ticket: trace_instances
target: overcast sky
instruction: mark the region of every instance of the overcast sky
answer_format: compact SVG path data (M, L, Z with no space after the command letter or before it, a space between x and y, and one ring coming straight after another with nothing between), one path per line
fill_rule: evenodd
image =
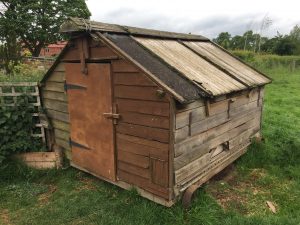
M263 31L263 35L268 36L274 36L278 31L283 34L288 33L294 25L300 24L300 0L268 0L250 0L246 1L240 0L148 0L111 0L107 1L101 0L87 0L87 4L92 14L92 20L111 23L157 29L188 33L201 34L210 38L215 38L221 31L227 31L234 35L241 34L250 29L259 31L264 17L268 17L272 20L272 24L268 29Z

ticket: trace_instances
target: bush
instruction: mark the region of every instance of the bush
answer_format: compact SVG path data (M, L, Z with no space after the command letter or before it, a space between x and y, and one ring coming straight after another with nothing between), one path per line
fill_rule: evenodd
M250 51L236 50L232 51L231 52L231 53L239 58L244 61L250 63L254 61L255 56L256 56L254 52Z
M41 65L40 63L34 62L30 64L21 63L16 66L15 66L12 72L12 74L8 74L0 73L0 82L36 82L40 81L42 77L45 73L45 70L38 69L39 65Z
M41 149L42 145L40 140L31 136L31 133L34 128L34 124L32 116L32 113L34 109L30 103L30 97L25 95L18 98L16 106L1 106L0 109L0 165L8 156L19 152L36 151Z
M267 54L259 54L252 52L248 51L236 50L237 51L232 51L232 55L233 54L242 60L259 69L269 69L282 68L286 68L292 71L292 70L300 68L300 56L283 56Z

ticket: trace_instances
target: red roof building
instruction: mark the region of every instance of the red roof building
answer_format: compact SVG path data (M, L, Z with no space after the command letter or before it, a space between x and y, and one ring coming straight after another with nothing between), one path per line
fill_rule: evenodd
M59 54L65 46L68 43L64 41L60 41L62 42L58 42L54 44L50 44L46 47L42 49L39 56L42 57L50 57L59 55Z

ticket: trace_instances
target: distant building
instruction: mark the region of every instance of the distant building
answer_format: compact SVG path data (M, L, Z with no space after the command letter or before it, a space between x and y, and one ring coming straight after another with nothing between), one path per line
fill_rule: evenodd
M60 53L67 43L68 42L62 41L60 42L58 42L54 44L50 44L46 47L42 49L39 56L42 57L50 57L59 55Z

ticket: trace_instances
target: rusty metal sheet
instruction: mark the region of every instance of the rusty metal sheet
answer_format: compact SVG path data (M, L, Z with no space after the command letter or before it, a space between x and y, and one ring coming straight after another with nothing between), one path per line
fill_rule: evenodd
M182 44L176 41L172 40L151 39L147 38L135 37L133 38L146 48L155 54L190 80L194 81L202 86L205 90L209 92L215 96L241 90L248 88L247 87L213 65L202 58L191 50L186 47Z
M186 41L183 43L205 58L216 64L231 74L238 79L250 86L255 86L265 84L271 82L268 78L238 60L220 48L209 42L190 42Z
M115 180L115 166L113 125L112 120L108 119L103 116L103 113L107 113L112 112L112 102L111 79L110 64L87 64L88 72L87 76L81 73L81 65L78 63L65 63L66 73L66 80L67 84L85 87L80 89L67 89L68 101L68 106L70 118L71 141L72 155L72 163L94 174L107 178L111 180Z

